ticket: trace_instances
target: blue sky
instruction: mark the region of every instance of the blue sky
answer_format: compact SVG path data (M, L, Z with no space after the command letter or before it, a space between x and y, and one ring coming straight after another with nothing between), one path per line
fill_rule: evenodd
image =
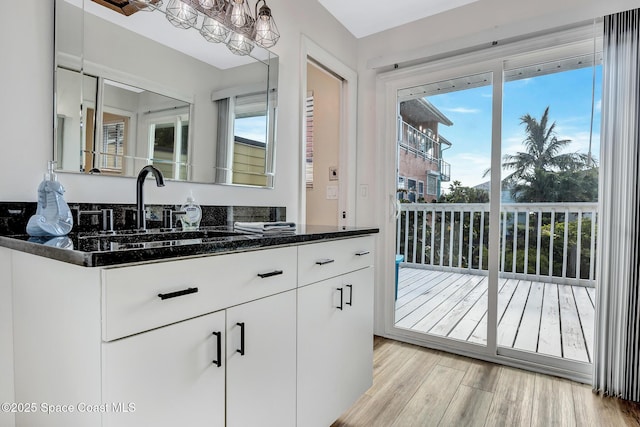
M524 126L520 124L520 117L527 114L539 119L548 105L550 107L549 116L551 122L556 121L556 133L559 139L569 139L573 141L568 147L568 151L587 153L591 126L591 112L593 68L588 67L580 69L567 71L531 78L527 78L505 83L503 99L502 154L523 151ZM491 86L476 88L427 97L429 101L447 116L454 124L449 127L440 125L439 133L452 142L452 147L443 153L444 160L451 163L451 181L458 180L467 186L473 186L489 180L481 176L490 165L492 92ZM601 93L601 67L596 68L595 110L592 143L592 152L595 158L599 158L600 113ZM449 185L445 184L443 190L447 190Z
M235 128L234 131L234 135L260 142L265 142L266 130L266 118L264 115L258 116L242 118L237 118L234 123Z

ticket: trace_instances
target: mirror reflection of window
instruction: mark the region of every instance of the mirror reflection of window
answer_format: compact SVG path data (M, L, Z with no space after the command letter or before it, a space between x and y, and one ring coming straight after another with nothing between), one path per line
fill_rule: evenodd
M124 166L124 155L127 144L127 136L129 129L129 117L112 114L104 112L103 117L103 121L102 142L100 148L100 163L99 168L103 173L122 174Z
M188 140L189 123L188 118L185 114L178 114L174 116L158 118L149 120L149 150L151 163L162 172L165 178L171 178L181 180L187 180Z
M234 108L233 133L234 137L233 164L233 172L232 183L237 184L267 186L267 178L265 174L267 139L267 97L265 92L256 94L235 97Z
M57 119L55 160L59 169L76 172L88 172L93 166L93 129L95 116L97 85L97 78L89 75L82 75L79 71L57 67L56 72L57 96L56 103L56 115Z

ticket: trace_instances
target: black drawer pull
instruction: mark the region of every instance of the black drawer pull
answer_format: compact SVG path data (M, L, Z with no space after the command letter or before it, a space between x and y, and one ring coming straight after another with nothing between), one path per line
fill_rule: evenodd
M283 271L281 270L276 270L266 273L258 273L258 276L261 278L265 278L283 274Z
M356 252L355 255L358 256L363 256L371 253L370 252L370 251L363 250L363 251Z
M221 367L221 352L222 344L221 340L222 334L221 332L212 332L214 333L212 334L216 336L217 344L217 348L216 353L217 359L213 361L213 364L217 365L217 367Z
M236 326L240 326L241 337L240 338L240 349L237 349L238 354L239 352L242 357L245 353L245 323L243 322L238 322Z
M316 261L316 264L321 266L327 264L335 262L335 260L333 259L323 259Z
M343 288L337 288L340 294L340 305L336 307L337 309L342 310L343 310Z
M195 288L189 288L182 290L174 292L163 294L162 293L158 294L158 297L162 300L164 300L181 296L195 293L199 292L197 287Z
M349 294L349 301L348 301L344 304L351 306L352 306L353 298L353 285L349 284L347 284L346 287L349 288L350 293Z

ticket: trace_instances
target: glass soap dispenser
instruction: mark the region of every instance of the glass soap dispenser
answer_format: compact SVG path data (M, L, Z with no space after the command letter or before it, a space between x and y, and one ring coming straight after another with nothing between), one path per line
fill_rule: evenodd
M26 229L27 233L31 236L65 236L70 232L73 226L73 217L68 205L63 198L64 188L58 180L57 176L54 171L54 161L49 161L47 171L44 177L38 188L38 197L36 214L29 219Z
M202 212L201 208L195 201L192 193L187 198L186 203L181 206L181 209L184 213L181 218L182 229L186 231L191 230L196 230L199 228L202 216Z

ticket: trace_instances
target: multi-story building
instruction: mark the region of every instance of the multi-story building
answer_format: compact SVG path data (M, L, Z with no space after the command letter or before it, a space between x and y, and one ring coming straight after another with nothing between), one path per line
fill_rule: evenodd
M451 142L439 134L439 123L449 127L454 123L427 100L423 98L419 98L400 102L400 114L398 121L398 198L415 202L431 202L440 197L442 183L450 181L450 164L443 160L443 151L451 147Z

